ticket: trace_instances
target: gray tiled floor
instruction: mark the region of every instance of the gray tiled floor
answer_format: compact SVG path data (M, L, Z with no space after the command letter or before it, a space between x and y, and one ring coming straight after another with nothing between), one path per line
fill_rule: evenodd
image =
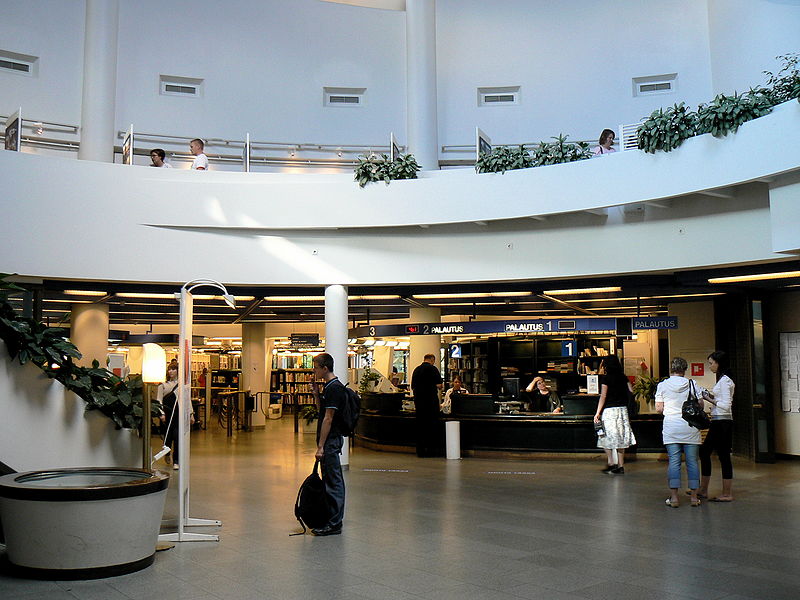
M571 459L506 460L478 459L451 461L355 449L347 475L348 501L344 535L329 538L289 537L298 528L291 511L297 487L313 464L313 439L292 433L289 418L269 422L266 430L239 434L228 440L219 428L193 434L191 516L222 519L220 543L184 543L157 555L156 563L144 571L116 578L81 582L39 582L0 577L0 599L178 599L390 600L579 600L672 599L737 600L800 598L797 554L800 546L800 461L761 465L736 460L736 503L666 509L665 463L647 458L628 465L624 477L602 475L600 456ZM174 512L174 494L168 500L168 515Z

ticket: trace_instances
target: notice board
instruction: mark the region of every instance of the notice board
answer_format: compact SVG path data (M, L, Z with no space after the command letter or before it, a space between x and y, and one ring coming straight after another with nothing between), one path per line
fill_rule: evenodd
M780 364L781 386L781 403L783 412L800 412L800 332L780 332Z

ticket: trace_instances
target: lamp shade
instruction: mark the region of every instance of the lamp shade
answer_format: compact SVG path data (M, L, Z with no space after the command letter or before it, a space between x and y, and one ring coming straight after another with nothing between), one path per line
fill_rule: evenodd
M143 346L142 371L142 379L144 383L160 383L164 381L166 369L166 353L164 349L157 344L151 343L145 343Z

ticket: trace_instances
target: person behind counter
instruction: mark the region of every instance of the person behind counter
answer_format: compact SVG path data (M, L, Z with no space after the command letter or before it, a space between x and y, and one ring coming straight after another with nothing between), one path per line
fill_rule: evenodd
M619 360L616 356L609 356L603 360L605 374L601 380L601 392L596 413L594 417L594 423L602 423L605 434L598 436L597 446L604 449L607 456L607 466L601 472L608 474L624 474L624 459L625 449L637 443L630 424L627 405L629 396L633 391L629 380L625 375ZM612 457L615 449L617 454L617 461Z
M529 409L532 412L545 412L558 413L562 412L562 407L560 398L557 392L550 390L545 380L541 377L535 377L526 388L525 390L531 397Z
M455 395L468 393L466 389L463 386L460 376L455 376L452 383L452 387L447 390L443 400L440 405L440 409L443 414L451 414L452 410L452 397Z

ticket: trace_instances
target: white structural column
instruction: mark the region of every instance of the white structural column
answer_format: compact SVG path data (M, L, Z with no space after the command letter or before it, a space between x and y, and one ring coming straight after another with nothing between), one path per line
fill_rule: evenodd
M243 390L249 390L253 396L260 392L267 392L269 388L268 379L269 375L268 362L272 358L268 354L265 323L243 323L242 328L242 364ZM261 410L256 410L252 416L252 426L262 428L265 424L265 413ZM269 402L269 398L263 395L264 411Z
M435 0L406 0L407 104L407 125L408 147L424 170L439 170L437 102Z
M113 162L116 87L118 26L119 4L118 0L86 0L86 8L82 97L79 159L107 162Z
M77 364L90 367L93 360L97 360L101 367L105 367L108 351L109 313L109 305L102 303L93 304L76 304L72 306L70 339L82 354L82 359Z
M436 366L439 367L439 362L441 343L441 335L414 335L410 336L408 373L406 375L407 381L411 383L411 374L415 368L421 364L426 354L434 354L437 358ZM439 323L441 319L441 310L433 308L411 308L409 316L411 323Z
M332 355L334 362L334 370L343 384L348 384L348 356L347 352L348 336L348 292L347 287L340 285L330 285L325 288L325 330L326 352ZM341 461L343 466L349 465L349 449L348 440L346 439L342 450Z

